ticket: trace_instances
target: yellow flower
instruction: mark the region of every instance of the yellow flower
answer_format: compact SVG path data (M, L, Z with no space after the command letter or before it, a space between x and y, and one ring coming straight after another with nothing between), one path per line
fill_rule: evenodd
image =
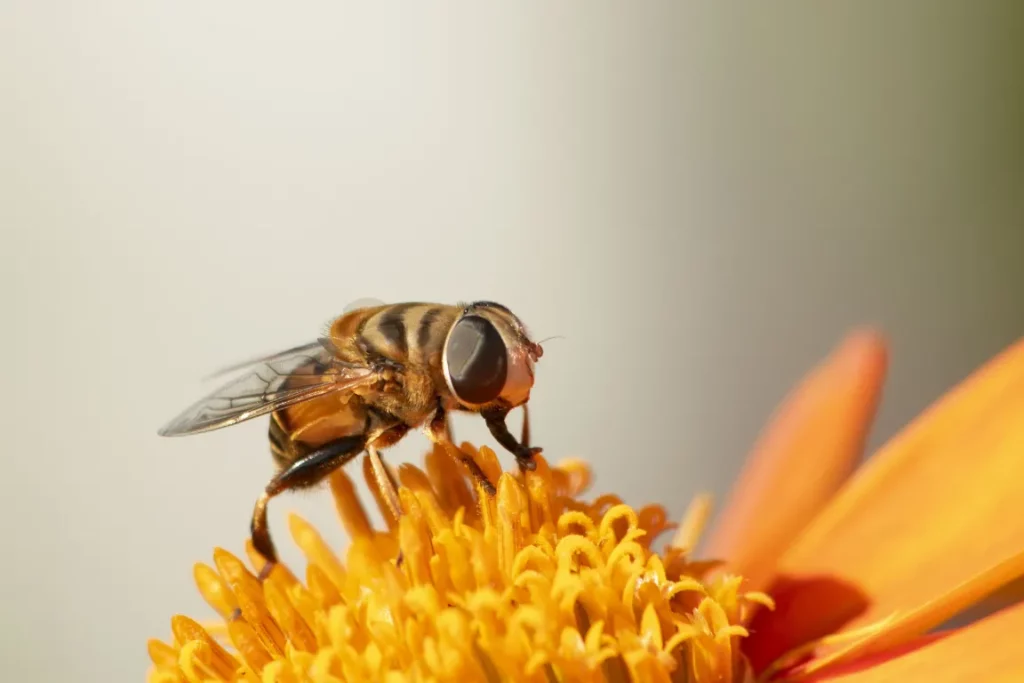
M353 540L342 562L308 523L293 514L290 533L308 561L304 583L278 564L263 582L238 559L222 549L214 552L214 566L196 565L195 579L207 602L221 614L232 654L197 623L179 615L171 621L175 645L151 642L152 682L254 679L285 681L439 680L624 680L627 671L645 680L668 680L666 673L684 667L699 673L698 681L716 675L730 681L740 658L736 642L747 632L738 625L752 602L769 602L763 595L739 593L739 582L726 576L703 584L698 578L708 565L693 565L678 550L662 556L651 551L651 542L669 527L663 507L652 506L635 511L612 495L585 504L578 496L588 487L591 472L583 462L567 461L551 469L541 456L536 470L525 477L500 472L496 455L485 447L478 450L462 445L498 484L495 498L474 490L460 468L439 448L425 457L425 471L406 465L398 469L403 516L397 523L381 504L389 529L373 530L348 478L342 470L332 475L331 486L342 521ZM249 550L255 567L263 565Z
M1018 643L1024 628L1024 611L1015 582L1024 572L1024 343L1016 344L946 396L857 469L887 369L885 344L875 333L855 333L793 392L756 447L709 542L710 561L691 556L710 509L706 497L695 500L668 547L658 552L655 540L672 526L658 504L634 510L612 495L584 500L591 474L584 462L539 463L535 473L502 473L492 450L462 445L499 486L495 498L481 493L440 449L427 454L423 470L405 464L398 471L403 516L397 521L374 489L388 528L373 529L345 472L333 473L330 483L342 522L352 540L343 557L335 554L308 523L293 514L289 530L308 561L303 581L278 564L260 581L261 559L249 548L250 567L223 549L214 551L213 566L195 565L195 583L220 620L204 626L182 615L171 619L172 642L150 641L150 683L210 681L674 681L735 683L754 680L931 681L1024 681L1024 658ZM986 598L992 615L959 629L936 632L937 627Z

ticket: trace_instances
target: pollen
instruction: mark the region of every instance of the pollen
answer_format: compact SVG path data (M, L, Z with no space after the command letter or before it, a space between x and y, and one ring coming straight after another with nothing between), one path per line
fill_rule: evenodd
M689 553L707 516L706 500L698 498L672 543L657 552L655 539L673 527L661 505L633 508L612 494L585 499L592 475L585 461L567 460L551 467L541 455L533 472L502 472L493 450L464 443L461 447L497 485L497 495L487 496L440 447L427 454L422 468L404 464L398 471L401 517L390 516L382 494L374 493L387 527L375 530L345 471L332 473L330 485L342 525L352 541L343 552L332 549L310 523L292 514L288 530L307 561L302 578L280 563L264 573L263 561L249 545L246 561L222 549L214 549L212 565L197 563L193 574L197 589L217 617L203 625L186 616L173 616L168 641L150 640L150 683L264 682L419 681L638 681L739 682L749 675L738 643L748 635L742 625L755 606L773 607L767 595L743 591L741 577L711 574L714 563L689 561ZM363 473L372 489L375 481L365 466Z

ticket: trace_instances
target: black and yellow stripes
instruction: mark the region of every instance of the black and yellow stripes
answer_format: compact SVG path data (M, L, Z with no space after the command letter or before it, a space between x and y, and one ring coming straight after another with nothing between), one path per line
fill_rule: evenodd
M366 361L378 357L404 365L427 367L437 364L447 333L460 312L456 307L438 304L416 302L393 305L366 311L360 322L354 326L356 344L367 356Z

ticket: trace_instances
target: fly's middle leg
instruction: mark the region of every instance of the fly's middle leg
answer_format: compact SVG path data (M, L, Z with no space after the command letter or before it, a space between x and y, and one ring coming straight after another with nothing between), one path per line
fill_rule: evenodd
M439 406L434 416L428 425L426 431L427 436L433 443L441 445L447 454L466 468L474 479L488 495L495 495L496 491L495 487L475 460L461 451L452 441L449 431L446 414L443 408Z

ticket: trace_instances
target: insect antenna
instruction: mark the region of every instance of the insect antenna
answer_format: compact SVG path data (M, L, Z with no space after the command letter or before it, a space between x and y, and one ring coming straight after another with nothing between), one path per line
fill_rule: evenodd
M565 339L567 338L561 335L555 335L542 339L535 343L539 344L542 344L554 339Z

